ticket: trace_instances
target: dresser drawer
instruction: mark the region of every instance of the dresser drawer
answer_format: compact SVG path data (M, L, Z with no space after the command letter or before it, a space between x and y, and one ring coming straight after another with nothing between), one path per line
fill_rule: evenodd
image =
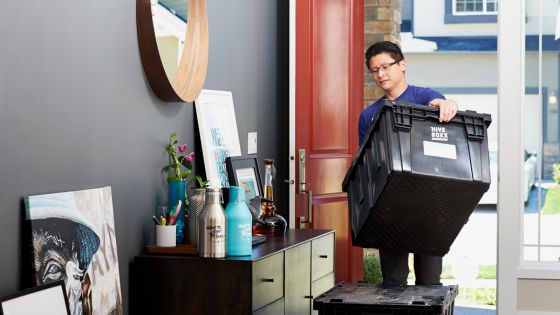
M334 233L330 233L312 241L312 274L311 281L314 281L334 271Z
M252 291L253 311L254 311L274 301L283 297L284 281L284 252L281 252L269 257L257 261L253 263L252 272Z
M320 295L324 293L334 287L335 283L334 273L335 272L327 274L327 275L312 282L311 287L312 296L315 298Z
M285 313L284 304L285 302L283 298L269 304L262 308L254 312L253 311L253 315L282 315Z
M311 291L313 298L315 298L333 288L335 284L335 281L334 272L332 272L323 277L316 280L312 282L311 287ZM316 315L318 314L318 311L314 310L312 310L311 314Z

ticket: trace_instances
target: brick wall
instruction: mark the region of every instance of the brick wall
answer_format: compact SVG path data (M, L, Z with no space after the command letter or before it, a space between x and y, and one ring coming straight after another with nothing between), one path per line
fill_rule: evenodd
M385 40L391 41L399 43L400 39L400 28L402 20L402 0L364 0L364 52L372 44L378 41ZM384 94L375 84L368 73L364 65L364 107L368 106L375 100Z

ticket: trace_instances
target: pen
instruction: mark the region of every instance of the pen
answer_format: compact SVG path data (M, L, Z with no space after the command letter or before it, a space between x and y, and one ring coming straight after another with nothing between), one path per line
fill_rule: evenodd
M174 214L177 209L177 206L174 206L169 213L168 219L169 218L171 218ZM180 203L180 200L179 201Z
M182 206L182 201L180 200L179 199L178 203L174 209L174 212L173 212L171 217L169 221L169 225L174 225L177 218L180 212L181 204Z
M160 223L156 218L155 216L152 216L152 218L156 224L157 225L161 224Z

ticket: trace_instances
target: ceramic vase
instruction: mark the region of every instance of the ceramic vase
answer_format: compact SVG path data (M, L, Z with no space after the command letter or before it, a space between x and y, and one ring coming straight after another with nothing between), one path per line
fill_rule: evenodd
M177 210L181 211L180 212L176 220L176 244L183 244L185 240L185 216L186 202L185 204L186 196L186 180L174 180L169 182L168 199L168 208L170 212L177 204L180 199L181 201L181 208Z

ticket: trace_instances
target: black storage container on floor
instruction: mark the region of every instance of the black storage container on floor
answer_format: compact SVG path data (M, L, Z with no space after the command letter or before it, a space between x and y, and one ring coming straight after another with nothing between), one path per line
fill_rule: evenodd
M348 198L353 245L370 248L386 248L436 256L445 255L484 193L489 189L490 180L487 128L491 122L491 116L470 111L460 112L448 123L439 123L439 109L419 105L398 103L386 101L370 127L343 181L343 191L348 192Z
M454 305L454 300L458 292L458 286L407 286L383 287L367 283L349 283L343 282L338 284L330 290L320 295L313 300L313 309L318 311L319 315L360 315L365 314L372 315L376 314L391 315L453 315Z

